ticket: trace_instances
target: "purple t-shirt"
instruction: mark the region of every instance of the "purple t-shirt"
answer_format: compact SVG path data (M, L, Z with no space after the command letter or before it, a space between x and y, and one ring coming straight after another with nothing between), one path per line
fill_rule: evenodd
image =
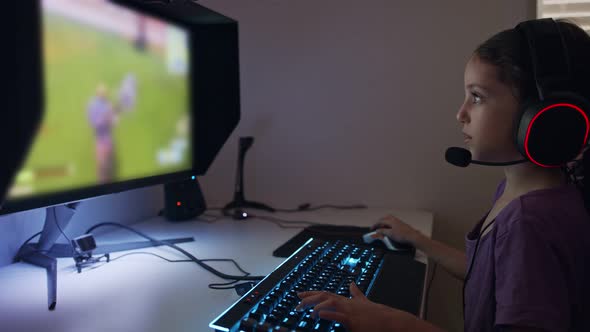
M558 331L590 331L590 217L586 211L580 191L573 185L565 185L557 188L535 190L513 200L498 214L491 229L480 241L472 271L465 290L465 331L472 332L498 331L500 327L509 325L541 328L549 332ZM468 267L473 257L476 241L485 216L466 237L466 253ZM501 181L494 198L494 203L503 192L506 181Z

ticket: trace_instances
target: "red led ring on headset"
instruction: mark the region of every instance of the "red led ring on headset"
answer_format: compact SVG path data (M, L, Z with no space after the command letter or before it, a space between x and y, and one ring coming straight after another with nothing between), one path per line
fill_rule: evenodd
M530 154L528 146L528 142L531 129L534 122L541 114L550 109L557 107L569 107L574 109L581 113L585 120L586 124L586 131L584 139L584 144L586 142L588 137L590 124L587 116L583 110L577 106L569 103L558 103L546 107L534 116L529 125L527 129L525 140L525 151L528 158L530 160L534 163L542 167L548 167L546 168L555 167L560 167L556 166L547 165L537 162Z

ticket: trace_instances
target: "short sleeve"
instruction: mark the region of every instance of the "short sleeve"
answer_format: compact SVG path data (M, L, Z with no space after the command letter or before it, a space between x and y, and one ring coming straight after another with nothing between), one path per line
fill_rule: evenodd
M569 302L565 274L561 267L560 261L557 254L545 238L534 220L519 219L514 221L502 234L498 234L495 246L495 266L496 326L507 325L539 328L548 331L567 331L570 323Z

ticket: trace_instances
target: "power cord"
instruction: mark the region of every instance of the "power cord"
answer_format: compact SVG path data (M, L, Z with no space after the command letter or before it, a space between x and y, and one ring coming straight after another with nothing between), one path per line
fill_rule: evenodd
M220 290L235 289L238 282L240 282L239 280L235 280L227 283L212 283L207 286L211 289L218 290Z
M134 255L149 255L157 257L168 262L176 263L177 262L192 262L192 260L188 259L182 259L176 260L170 259L154 253L149 252L145 252L135 251L137 252L132 252L124 254L121 255L114 258L110 259L111 262L127 256Z
M301 229L305 228L309 226L329 226L336 227L340 225L322 223L305 220L287 220L270 216L257 215L248 213L246 218L254 218L259 219L265 221L271 222L283 229ZM209 217L213 217L215 218L212 222L216 221L225 217L235 217L228 210L213 208L209 209L210 210L222 210L223 215L219 216L208 214L203 214ZM340 233L337 231L332 231L326 232L334 236L335 232ZM322 231L318 230L313 230L316 232L323 233ZM345 235L349 234L351 232L346 232L342 234ZM320 208L325 208L323 207L317 207Z
M311 225L315 226L324 225L329 225L325 224L316 222L300 220L286 220L274 217L268 216L254 215L250 214L249 216L252 218L256 218L274 223L280 227L285 229L294 228L305 228L304 224L305 225ZM296 226L286 226L282 224L293 225L298 225Z
M280 212L286 212L291 213L307 211L314 211L322 209L328 209L326 208L345 210L361 209L365 209L368 207L362 204L348 205L340 205L326 204L315 206L313 206L309 203L305 203L300 205L295 209L275 209L275 211Z
M154 253L141 251L136 251L134 252L126 253L109 260L112 262L127 256L134 255L151 255L171 263L188 262L194 262L190 259L170 259L160 255ZM239 286L235 284L242 280L236 280L226 283L212 283L207 286L211 289L220 290L230 289L234 289ZM232 262L236 268L242 272L246 276L250 275L250 273L246 272L235 260L231 259L202 259L201 262L214 262L212 261L221 262ZM230 285L234 286L226 287Z
M324 204L316 206L312 206L311 203L304 203L293 209L275 209L275 212L282 212L293 213L307 211L314 211L322 209L327 209L327 208L344 210L363 209L369 208L366 205L362 204L344 205ZM215 211L222 211L225 209L221 207L213 207L206 210Z
M65 238L72 249L72 254L75 250L75 249L72 243L68 237L60 226L58 220L56 210L55 208L51 208L53 215L55 224L60 232L64 237ZM34 238L42 234L42 231L36 233L26 240L19 248L17 252L17 257L15 257L15 260L19 260L18 254L22 251L23 247L27 244ZM46 253L50 251L51 250L33 250L29 252L40 253Z
M156 244L163 245L167 246L176 250L180 252L189 258L193 262L197 264L206 270L219 277L223 279L229 280L248 281L256 281L260 280L264 278L264 276L253 276L249 275L239 276L226 274L219 271L215 269L209 265L204 262L209 260L202 260L197 258L185 250L181 248L174 244L170 243L166 241L161 241L151 237L126 225L110 222L104 222L93 226L86 231L86 235L90 233L95 229L100 227L111 226L122 228L134 233L147 239ZM235 261L231 260L237 267L238 265ZM240 267L239 269L243 272L245 272Z
M20 260L20 256L19 255L26 244L27 244L33 239L41 234L42 232L40 231L31 236L22 244L21 245L18 250L17 253L16 258L15 256L14 261L16 261ZM37 252L39 251L34 251Z
M271 222L283 229L301 229L307 227L306 225L330 225L316 222L300 220L301 221L293 220L286 220L270 216L265 216L250 214L248 213L246 218L254 218L262 220ZM207 209L210 210L222 210L222 215L220 216L212 215L208 214L205 216L211 217L215 217L214 222L225 217L235 217L228 210L220 209Z
M51 208L49 209L53 211L54 220L57 227L60 232L65 238L70 246L72 250L72 256L76 256L74 255L75 251L75 248L68 236L66 235L60 226L58 220L56 212L56 208Z

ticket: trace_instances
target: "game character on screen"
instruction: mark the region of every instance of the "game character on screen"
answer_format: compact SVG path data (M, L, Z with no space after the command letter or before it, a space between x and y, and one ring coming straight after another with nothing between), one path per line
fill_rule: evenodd
M97 87L95 95L88 104L87 112L89 122L94 130L95 138L95 152L97 167L97 176L100 183L105 183L113 181L114 177L115 159L114 151L113 128L117 120L113 104L108 98L108 90L105 84L101 83Z

